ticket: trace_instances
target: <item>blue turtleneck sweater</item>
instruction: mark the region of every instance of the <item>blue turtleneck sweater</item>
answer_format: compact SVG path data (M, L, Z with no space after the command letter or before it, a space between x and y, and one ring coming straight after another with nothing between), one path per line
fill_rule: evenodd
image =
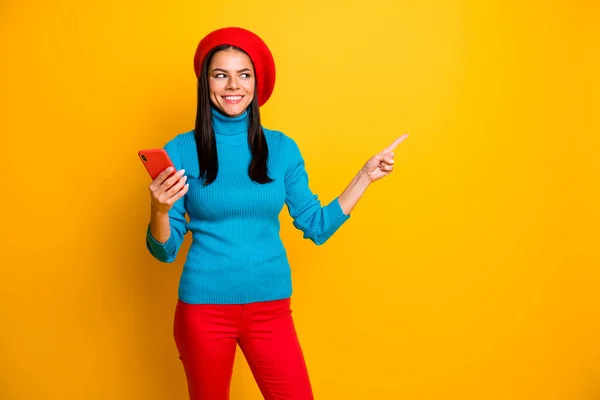
M183 269L179 285L179 300L193 304L241 304L287 298L292 294L291 273L285 249L279 235L279 215L285 203L296 228L304 232L304 236L317 244L323 244L350 216L343 213L337 198L324 207L310 189L303 158L296 143L283 133L263 128L269 149L268 174L275 181L265 184L254 183L248 176L248 167L252 157L247 138L248 112L233 118L225 116L213 109L212 119L217 145L219 167L217 179L211 185L203 186L200 178L194 131L177 135L164 146L177 170L185 169L189 185L188 193L169 210L171 234L166 244L153 239L148 226L146 242L149 252L162 262L174 262L187 230L192 232L192 242ZM187 212L189 223L184 217Z

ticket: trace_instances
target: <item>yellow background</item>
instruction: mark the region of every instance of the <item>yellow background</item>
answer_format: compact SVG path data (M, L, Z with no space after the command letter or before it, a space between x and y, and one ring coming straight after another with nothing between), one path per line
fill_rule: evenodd
M366 160L405 131L412 134L397 150L396 173L371 187L345 226L322 248L302 239L284 210L282 233L294 269L294 314L317 399L591 400L600 398L600 227L599 4L591 0L511 1L438 0L372 1L155 2L106 0L101 2L3 0L0 6L0 130L2 137L0 328L0 399L186 399L185 379L172 338L172 319L183 256L173 265L158 263L144 249L149 180L135 153L141 148L160 147L174 135L192 128L195 115L195 83L191 59L199 39L214 28L236 25L256 31L268 44L275 55L279 74L274 95L262 111L265 126L284 131L298 142L306 160L312 188L325 203L340 193ZM231 399L260 399L259 392L242 357L237 357Z

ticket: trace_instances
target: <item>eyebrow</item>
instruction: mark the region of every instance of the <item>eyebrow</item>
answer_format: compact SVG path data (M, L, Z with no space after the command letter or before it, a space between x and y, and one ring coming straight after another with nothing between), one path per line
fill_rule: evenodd
M245 69L238 70L237 73L246 72L246 71L250 72L252 71L248 68L243 68ZM214 67L213 72L217 71L228 72L227 70L220 68L215 68Z

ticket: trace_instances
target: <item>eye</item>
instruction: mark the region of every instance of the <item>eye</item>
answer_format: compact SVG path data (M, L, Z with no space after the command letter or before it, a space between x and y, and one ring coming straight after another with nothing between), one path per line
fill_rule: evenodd
M215 76L215 78L224 78L225 76L225 74L223 73L217 73Z
M240 75L242 76L241 77L245 78L249 78L252 76L248 73L244 73Z

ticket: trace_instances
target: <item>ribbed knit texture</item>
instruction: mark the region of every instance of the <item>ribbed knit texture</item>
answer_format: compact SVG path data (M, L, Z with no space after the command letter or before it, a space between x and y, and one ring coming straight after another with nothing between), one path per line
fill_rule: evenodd
M283 133L263 128L269 148L268 174L275 181L264 185L253 182L248 175L248 167L252 157L247 138L248 112L236 118L226 117L213 109L213 128L216 136L219 165L217 180L205 187L200 179L196 145L193 131L178 135L164 146L177 169L185 169L190 187L185 197L177 201L169 212L171 234L166 244L159 243L152 237L148 226L146 244L151 254L160 261L171 262L175 260L186 232L192 231L192 243L185 262L179 285L179 298L187 304L238 304L283 299L291 296L292 290L290 265L280 235L279 215L286 204L296 228L304 232L304 236L320 246L350 217L343 212L336 197L329 205L322 206L318 197L310 190L303 158L296 143ZM187 211L189 222L184 218Z

